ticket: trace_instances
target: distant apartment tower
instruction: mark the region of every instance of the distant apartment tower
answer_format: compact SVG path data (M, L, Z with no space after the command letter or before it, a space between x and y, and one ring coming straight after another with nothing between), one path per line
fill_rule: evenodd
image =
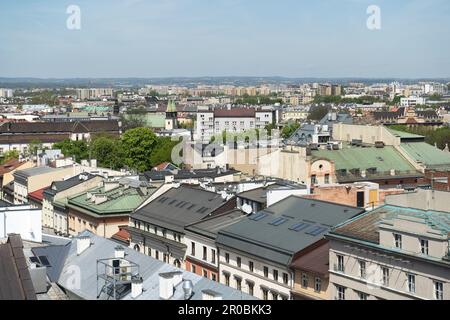
M87 89L77 89L76 91L78 99L83 100L95 99L103 97L109 97L107 98L113 97L113 89L111 88L91 88Z
M13 96L13 90L11 89L0 89L0 97L7 98L12 98Z
M323 96L336 96L341 95L342 91L342 87L340 85L320 84L318 87L318 95Z
M236 133L248 131L254 129L263 129L268 125L274 123L276 117L275 112L272 108L263 109L247 108L212 109L208 108L203 109L199 108L197 115L197 138L207 143L213 136L218 135L225 131L229 133Z

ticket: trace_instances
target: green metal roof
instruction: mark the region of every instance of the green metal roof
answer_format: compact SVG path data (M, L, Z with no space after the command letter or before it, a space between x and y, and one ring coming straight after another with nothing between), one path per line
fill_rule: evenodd
M402 143L400 147L411 157L416 161L422 163L429 168L450 168L450 153L441 150L427 143L423 142L414 142L410 143Z
M177 112L175 102L173 100L169 100L167 108L167 111L165 112Z
M94 214L98 215L130 213L146 200L157 188L151 188L146 196L142 194L135 188L125 188L121 186L106 192L104 191L104 187L92 189L85 193L69 198L68 201L67 206L87 214ZM107 196L107 201L100 204L93 203L87 196L88 193L95 195L98 194Z
M394 169L398 171L405 172L407 171L416 172L415 168L392 146L385 146L384 148L366 147L352 147L348 145L344 145L343 149L339 150L320 150L312 151L312 155L314 159L324 158L334 162L336 170L347 170L356 169L365 170L371 168L377 168L377 172L386 172Z
M406 132L400 131L395 130L391 129L388 128L388 129L394 136L399 137L403 139L416 138L426 138L423 136Z

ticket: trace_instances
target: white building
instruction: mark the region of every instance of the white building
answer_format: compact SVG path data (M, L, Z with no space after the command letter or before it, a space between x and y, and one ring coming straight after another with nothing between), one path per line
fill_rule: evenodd
M0 207L0 238L7 238L8 234L15 233L21 235L22 239L35 242L42 242L42 226L41 219L42 211L39 209L33 209L27 205L21 205L19 206L14 206Z
M426 103L426 99L422 97L418 97L412 96L408 98L401 98L401 99L400 103L402 107L413 107L419 105L423 105Z
M11 89L1 89L0 87L0 97L5 98L12 98L13 96L13 90Z
M234 134L256 129L263 129L268 125L276 122L276 116L274 110L270 108L257 109L253 108L233 108L229 107L225 109L216 109L199 107L197 112L196 133L196 139L206 142L209 142L212 137L221 134L225 131L231 134Z

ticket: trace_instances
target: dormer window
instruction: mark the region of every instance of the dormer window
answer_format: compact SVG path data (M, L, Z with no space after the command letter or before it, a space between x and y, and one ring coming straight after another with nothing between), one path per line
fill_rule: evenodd
M421 251L422 254L427 255L428 255L429 249L429 247L428 240L420 239Z
M395 247L401 249L402 247L402 236L399 234L394 234L394 241Z

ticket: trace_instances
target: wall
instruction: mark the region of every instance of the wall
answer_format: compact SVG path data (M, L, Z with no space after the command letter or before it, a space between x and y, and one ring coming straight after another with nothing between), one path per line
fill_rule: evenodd
M383 141L386 145L395 146L400 146L400 139L391 134L385 127L381 126L374 126L352 125L340 123L333 125L333 140L352 142L352 139L359 139L363 140L363 143L373 144L377 141Z
M42 242L42 237L41 210L37 209L32 209L28 206L18 206L14 207L4 207L0 208L0 238L7 238L8 233L16 233L20 234L23 240L38 242Z

